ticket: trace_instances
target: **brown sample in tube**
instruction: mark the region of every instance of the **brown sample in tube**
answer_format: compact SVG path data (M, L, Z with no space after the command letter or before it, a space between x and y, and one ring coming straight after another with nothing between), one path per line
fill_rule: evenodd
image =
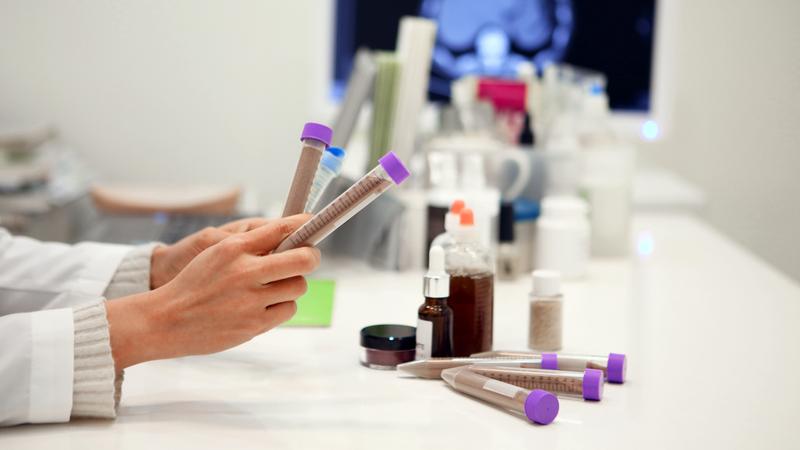
M332 137L332 130L325 125L309 122L304 127L301 136L302 147L294 175L284 207L282 217L303 213L321 158Z
M544 369L529 369L509 367L487 366L472 365L467 367L472 371L487 377L528 389L541 389L557 393L565 393L569 394L582 395L582 374L575 372L553 371L548 371ZM551 372L550 376L546 372Z
M584 372L578 372L494 366L482 365L474 365L466 367L475 373L516 386L531 390L540 389L563 395L580 397L590 400L601 400L603 391L604 379L603 372L595 369L588 369Z
M391 181L375 176L365 176L326 207L318 213L310 220L286 239L276 248L275 253L307 245L314 246L346 220L359 211L368 200L379 195L392 185Z
M315 246L327 236L373 201L390 187L405 180L410 174L402 163L393 152L389 152L379 160L379 164L329 204L317 213L311 219L280 243L273 253L277 253L302 246Z
M301 153L283 211L282 217L303 213L305 206L322 154L319 149L309 145L304 145L301 151Z

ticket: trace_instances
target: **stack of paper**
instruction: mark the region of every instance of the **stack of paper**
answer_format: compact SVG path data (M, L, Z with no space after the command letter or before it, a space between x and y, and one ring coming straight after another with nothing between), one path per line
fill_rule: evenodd
M372 123L370 141L370 156L366 170L370 169L376 165L378 158L390 150L391 137L397 89L397 79L401 68L394 53L388 52L379 52L376 57L377 71L374 89Z
M413 152L417 131L418 121L427 97L432 51L434 45L437 27L434 21L416 17L404 17L400 23L396 52L402 71L398 80L396 105L389 148L395 152L402 160L410 160Z

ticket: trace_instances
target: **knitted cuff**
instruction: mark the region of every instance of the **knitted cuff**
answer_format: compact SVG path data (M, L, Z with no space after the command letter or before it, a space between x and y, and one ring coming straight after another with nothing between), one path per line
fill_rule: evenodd
M151 260L153 249L160 244L152 243L136 247L129 252L123 259L113 276L104 294L107 299L113 299L135 294L145 292L150 290L150 280Z
M102 302L73 308L74 332L74 364L72 417L115 418L121 392L122 376L115 377L114 363L111 351L108 325L104 303Z

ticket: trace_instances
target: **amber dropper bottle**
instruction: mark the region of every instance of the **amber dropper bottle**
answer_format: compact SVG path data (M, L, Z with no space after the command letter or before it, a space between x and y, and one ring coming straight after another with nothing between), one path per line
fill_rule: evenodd
M442 246L432 246L429 253L429 269L424 278L423 287L423 293L425 301L418 311L416 359L427 359L433 357L451 357L452 353L453 315L451 308L447 305L449 294L450 277L445 270L445 255Z

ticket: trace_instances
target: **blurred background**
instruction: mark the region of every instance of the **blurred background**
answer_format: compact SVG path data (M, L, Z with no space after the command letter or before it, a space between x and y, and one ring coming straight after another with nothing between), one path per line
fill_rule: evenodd
M437 25L425 79L414 80L425 100L412 125L393 123L412 139L406 156L428 154L436 139L464 127L463 113L453 126L448 111L457 101L453 82L467 79L522 80L535 97L534 79L547 92L546 67L560 67L552 76L587 89L584 95L598 95L603 122L635 150L635 170L630 176L633 211L680 211L700 217L790 276L800 280L800 246L794 239L800 224L798 208L800 156L800 33L796 26L800 3L792 0L748 1L631 0L608 2L581 0L436 1L296 0L291 2L235 1L112 1L0 0L0 141L7 149L0 177L2 226L39 237L70 241L106 235L94 230L96 209L119 213L127 203L151 201L146 214L199 198L210 199L212 213L268 213L283 203L297 159L299 133L306 120L334 124L342 110L358 49L392 52L398 42L401 17L418 15ZM376 89L357 114L343 173L353 179L365 171L376 148L374 114L379 95ZM557 126L533 125L535 138L527 143L515 136L502 144L544 151ZM446 200L433 200L434 181L420 179L409 185L425 194L422 205L446 207ZM527 186L520 196L534 203L541 201L547 187ZM64 213L62 206L84 201L94 185L92 213L84 206ZM423 157L410 165L427 174L432 161ZM405 195L405 211L415 211L413 195ZM212 207L235 198L236 207ZM384 261L384 267L402 268L404 264ZM376 141L397 143L397 137Z

